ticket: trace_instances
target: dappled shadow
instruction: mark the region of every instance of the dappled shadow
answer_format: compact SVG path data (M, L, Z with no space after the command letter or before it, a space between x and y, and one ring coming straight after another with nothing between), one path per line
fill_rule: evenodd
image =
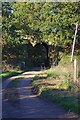
M66 110L62 109L58 106L55 104L41 98L39 94L33 94L32 89L31 83L30 82L32 77L33 79L33 76L37 74L36 72L32 72L32 73L29 72L27 73L22 74L25 75L25 78L22 78L21 82L20 80L20 83L13 87L11 86L12 87L7 86L3 92L3 111L2 116L6 118L6 117L11 118L9 117L14 118L47 118L45 117L50 118L58 118L62 117L63 118L67 118L63 116L68 113L67 112ZM43 83L40 84L44 85L42 84L46 85L45 84L49 86L52 86L56 84L51 84L43 82ZM61 91L63 92L64 90L61 90L59 93L59 95Z
M4 99L4 102L7 102L8 101L9 105L8 103L6 107L10 107L6 109L8 109L9 113L7 113L9 118L10 115L13 119L13 117L18 116L19 119L19 117L34 118L38 118L36 117L43 118L47 118L45 117L52 118L75 118L76 116L75 114L70 112L70 113L64 110L63 110L58 106L57 105L50 102L39 97L39 95L34 95L30 93L31 94L20 94L20 96L19 98L19 94L15 93L17 92L17 90L21 90L21 88L16 88L18 89L16 90L13 89L5 92L7 92L7 95L9 91L9 96L8 94L7 99L9 100ZM22 87L22 89L26 88L26 90L25 92L29 92L27 90L29 87L28 88L26 87ZM63 91L61 92L65 92L66 91L62 90L59 92ZM14 106L11 109L10 105ZM17 94L15 98L14 95L16 94ZM55 89L53 90L57 90L57 91L59 90ZM11 95L13 94L13 96ZM12 99L11 97L12 96ZM3 116L4 118L4 115Z
M16 88L7 88L4 92L3 100L6 101L6 100L10 102L17 103L15 102L19 103L19 99L20 97L18 92Z
M4 91L4 94L3 101L6 101L16 103L16 102L19 103L20 101L18 100L23 99L27 99L25 98L29 99L27 98L33 98L38 96L40 95L36 95L30 94L32 95L27 95L25 96L24 94L22 95L19 94L18 91L19 90L25 89L26 92L30 91L28 90L32 88L31 85L30 87L26 87L18 88L11 88L13 89L9 88Z
M47 76L41 76L37 78L35 77L34 76L34 80L37 79L38 80L42 80L47 78Z

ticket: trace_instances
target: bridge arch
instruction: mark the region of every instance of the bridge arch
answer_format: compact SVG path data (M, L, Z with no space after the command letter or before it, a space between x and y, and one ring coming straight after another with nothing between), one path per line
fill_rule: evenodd
M44 42L36 43L34 47L33 44L29 41L28 40L24 47L25 51L25 53L23 53L23 57L24 57L23 61L25 62L25 66L26 68L41 67L41 66L44 62L45 66L45 67L49 67L50 63L49 62L49 45L48 44Z
M48 47L47 43L41 42L42 43L37 43L34 47L35 54L34 52L35 57L35 61L36 65L40 66L43 62L44 63L46 68L47 67L49 66L49 62L48 51ZM37 58L37 59L36 60L36 58Z

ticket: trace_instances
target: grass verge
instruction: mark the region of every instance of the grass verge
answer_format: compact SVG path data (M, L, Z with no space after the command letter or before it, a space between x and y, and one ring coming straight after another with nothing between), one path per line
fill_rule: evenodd
M19 71L15 70L12 70L14 71L10 71L4 72L0 74L0 79L2 76L2 80L4 80L15 75L20 74L24 71L18 70Z
M65 68L65 72L64 69L61 70L57 68L55 69L53 69L47 70L40 74L34 77L32 83L33 88L33 92L38 94L43 97L44 97L49 100L53 102L54 101L58 103L58 104L66 109L76 113L79 113L80 111L80 84L74 83L73 82L71 79L72 79L72 77ZM44 76L47 78L42 77Z

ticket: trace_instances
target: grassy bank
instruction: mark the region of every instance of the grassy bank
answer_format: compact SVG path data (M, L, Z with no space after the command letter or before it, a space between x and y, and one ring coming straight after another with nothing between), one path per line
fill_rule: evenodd
M32 82L33 88L33 92L40 95L40 96L44 97L49 100L53 102L54 101L58 103L58 104L66 109L77 113L80 112L80 102L79 104L80 96L80 84L76 83L78 82L74 83L73 80L73 73L70 71L72 71L71 68L69 69L68 67L72 67L70 66L64 67L58 66L56 67L55 67L51 69L43 71L42 73L34 77Z
M19 74L20 74L24 71L18 70L14 70L10 71L4 72L0 74L0 78L1 76L3 80L7 79L9 77Z

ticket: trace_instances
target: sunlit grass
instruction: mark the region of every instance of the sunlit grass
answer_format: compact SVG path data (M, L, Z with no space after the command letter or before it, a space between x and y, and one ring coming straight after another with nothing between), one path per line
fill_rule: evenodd
M20 70L16 71L18 70L14 70L12 71L4 72L0 74L0 77L4 78L3 79L7 77L11 77L11 76L19 74L23 72L23 71Z
M80 84L77 84L77 81L75 84L73 81L73 76L72 69L68 68L59 66L57 67L55 67L45 71L42 72L44 73L38 74L38 75L34 77L34 79L32 83L35 94L36 93L46 98L51 101L55 101L56 102L63 107L74 112L77 112L77 114L80 110L80 103L78 106L78 98L77 94L80 90ZM41 79L40 80L41 76L45 76L44 75L46 76L46 80L45 78ZM69 69L69 71L67 70Z

